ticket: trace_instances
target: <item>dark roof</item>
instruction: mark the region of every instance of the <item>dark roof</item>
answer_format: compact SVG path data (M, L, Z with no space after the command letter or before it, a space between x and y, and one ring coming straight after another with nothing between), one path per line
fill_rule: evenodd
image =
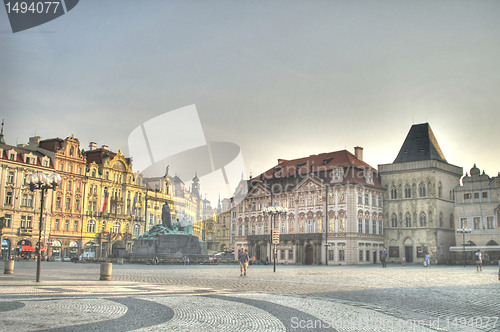
M424 123L412 126L400 150L398 155L394 161L394 163L401 163L428 160L436 160L444 162L447 162L431 129L430 125L428 123Z
M109 156L112 160L116 155L117 154L113 152L106 149L98 148L100 149L97 149L85 151L85 153L87 157L87 163L90 164L94 162L97 164L102 164L104 158Z
M53 139L48 139L40 141L39 143L39 147L50 151L55 152L61 149L64 140L59 138L51 138Z

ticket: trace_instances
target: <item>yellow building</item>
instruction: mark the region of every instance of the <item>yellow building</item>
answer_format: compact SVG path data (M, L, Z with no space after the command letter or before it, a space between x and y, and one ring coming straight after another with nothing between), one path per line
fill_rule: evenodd
M120 152L116 153L109 150L107 146L97 147L96 143L90 143L90 150L86 151L87 165L86 173L87 179L84 225L82 235L84 257L122 257L132 251L132 247L134 234L141 234L141 224L145 220L141 217L144 210L142 203L146 193L145 188L136 183L133 173L131 161Z

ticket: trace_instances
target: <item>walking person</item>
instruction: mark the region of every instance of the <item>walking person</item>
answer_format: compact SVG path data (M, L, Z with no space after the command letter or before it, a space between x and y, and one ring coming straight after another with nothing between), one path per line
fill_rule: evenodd
M385 248L381 254L382 267L385 268L386 266L387 256L387 252Z
M406 258L407 257L403 256L402 261L402 265L405 266L406 264Z
M476 259L475 257L476 262L476 265L477 271L482 271L482 254L480 250L478 249L479 250L475 253Z
M239 256L240 274L240 276L246 276L247 272L248 262L249 264L249 258L248 254L245 250L245 248L242 248L240 253Z

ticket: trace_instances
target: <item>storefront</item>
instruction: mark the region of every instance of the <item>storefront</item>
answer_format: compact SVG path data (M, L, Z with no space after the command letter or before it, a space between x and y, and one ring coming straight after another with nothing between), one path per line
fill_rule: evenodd
M69 245L69 257L75 257L79 255L79 246L77 242L75 241L71 241Z
M51 257L61 257L61 242L56 240L52 242L51 247Z
M83 250L83 257L88 258L92 258L96 257L96 252L98 248L99 245L94 243L95 242L88 242L84 245Z
M11 250L11 243L9 239L3 239L2 242L1 258L5 260L6 259L8 258Z

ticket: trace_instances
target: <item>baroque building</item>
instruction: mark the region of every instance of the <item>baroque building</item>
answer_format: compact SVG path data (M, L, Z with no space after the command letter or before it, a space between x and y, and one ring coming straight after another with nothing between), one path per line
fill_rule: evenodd
M469 263L474 263L474 253L478 250L484 252L483 258L485 263L490 264L496 264L500 258L500 174L496 177L491 178L474 165L470 170L470 175L466 173L462 180L462 185L456 188L455 193L455 207L454 211L455 217L455 227L457 230L455 237L456 245L451 247L453 259L453 263L458 264L463 263L465 253L465 261ZM461 233L465 229L471 233Z
M39 190L32 192L26 182L27 175L37 172L42 172L48 175L54 171L54 163L50 157L40 152L31 150L24 144L13 146L5 144L3 136L3 123L0 137L0 215L3 219L3 227L1 231L2 258L17 256L29 257L33 255L38 242L40 231L39 225L41 208L41 194ZM52 202L55 196L52 190L47 190L43 206L41 244L42 250L46 250L49 239L50 229L45 226L51 224Z
M423 262L425 254L429 254L433 263L449 263L451 258L449 248L455 244L454 190L462 175L462 168L449 164L446 160L428 123L412 126L396 158L392 164L379 165L379 173L382 183L386 190L384 210L385 218L385 242L389 252L388 261L399 262L405 257L407 262Z
M279 159L276 166L248 181L248 193L244 199L233 208L235 223L235 252L246 246L250 256L263 261L272 260L271 229L277 230L280 234L276 254L277 263L292 264L329 264L333 265L377 263L384 245L383 232L383 195L385 191L380 182L375 169L363 161L361 147L355 147L355 155L345 150L327 153L291 160ZM288 209L287 215L270 216L263 213L263 208L272 206L279 206Z

